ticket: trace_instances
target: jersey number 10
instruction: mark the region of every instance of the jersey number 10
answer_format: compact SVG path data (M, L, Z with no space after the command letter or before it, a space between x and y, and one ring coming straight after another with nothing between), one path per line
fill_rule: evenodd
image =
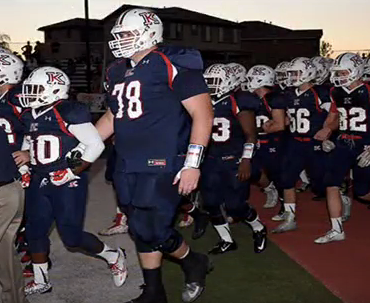
M126 86L126 83L116 84L113 89L112 96L117 96L118 104L118 109L115 118L119 119L123 118L124 110L124 105L123 98L127 99L128 103L127 114L130 119L136 119L140 117L143 113L143 109L142 102L140 99L141 95L141 83L136 80L131 82Z

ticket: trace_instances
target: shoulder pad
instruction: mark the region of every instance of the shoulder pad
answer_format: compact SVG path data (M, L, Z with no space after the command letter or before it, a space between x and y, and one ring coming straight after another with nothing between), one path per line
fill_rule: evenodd
M174 46L166 46L158 48L158 51L163 53L164 55L168 57L172 64L173 64L177 67L188 69L201 70L203 71L204 66L202 57L199 51L195 49L178 47Z
M127 68L127 59L122 59L120 60L116 60L109 65L106 70L106 77L107 81L110 81L114 79L117 74L117 73L122 74Z
M80 103L76 101L66 100L61 101L63 102L58 103L55 107L56 111L57 110L64 121L69 124L80 124L87 123L91 122L91 116L87 106L84 104Z

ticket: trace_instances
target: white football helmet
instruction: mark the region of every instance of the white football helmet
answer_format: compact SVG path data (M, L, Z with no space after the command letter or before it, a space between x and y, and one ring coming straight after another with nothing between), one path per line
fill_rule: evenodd
M311 61L314 66L315 66L316 70L316 77L314 81L314 82L316 85L320 85L324 83L329 77L330 73L328 62L325 58L320 56L316 56L316 57L311 58Z
M20 102L23 107L37 108L55 103L56 102L63 99L68 99L68 94L70 85L70 81L67 75L60 69L52 67L41 67L34 70L22 84L22 92L20 98Z
M3 51L5 52L0 52L0 86L7 84L16 84L20 82L22 78L24 64L23 63L18 57L14 55L9 52Z
M271 87L274 86L275 82L275 71L271 67L264 65L258 65L254 66L250 69L249 70L247 74L247 85L249 92L253 93L256 89L267 86Z
M331 69L331 74L330 81L337 87L348 87L354 82L361 79L363 75L364 71L364 61L358 54L352 53L347 52L340 55L336 58L333 65Z
M235 87L236 78L235 75L230 67L224 64L213 64L204 71L204 77L210 91L210 95L218 98L226 94L234 89Z
M368 56L365 61L364 66L364 71L363 78L362 78L364 82L370 82L370 56Z
M110 48L113 54L117 58L130 58L137 52L147 49L163 41L163 24L159 17L153 12L147 9L136 8L134 9L128 10L120 15L111 31L114 38L114 40L108 42Z
M298 87L303 84L306 83L310 82L314 80L316 76L316 70L315 66L311 63L310 59L305 57L299 57L292 60L287 68L287 85L290 86Z
M286 85L287 77L287 69L289 65L289 62L285 61L283 61L278 64L275 69L275 84L277 84L285 88L287 84Z
M0 48L0 53L11 53L11 51L5 48L1 47Z
M232 70L235 76L235 81L236 81L234 85L235 88L239 87L242 83L246 81L246 75L247 71L245 67L242 65L238 63L230 63L226 65L229 66Z

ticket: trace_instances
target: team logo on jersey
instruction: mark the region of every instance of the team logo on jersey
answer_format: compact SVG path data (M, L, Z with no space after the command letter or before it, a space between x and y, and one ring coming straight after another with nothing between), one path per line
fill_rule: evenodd
M140 13L140 17L141 15L144 21L144 25L146 26L149 26L155 24L160 24L160 21L156 15L152 12L142 12L144 13Z
M9 58L9 55L0 55L0 65L9 65L12 63L9 61L7 61L7 58Z
M74 188L78 187L78 181L71 181L68 186L70 188Z
M134 75L134 69L128 69L127 71L126 69L125 76L126 77L128 77Z
M152 167L153 166L166 166L166 159L148 159L148 166Z
M294 99L294 106L299 106L300 104L300 99Z
M41 188L49 184L49 180L47 178L43 178L40 183L39 188Z
M321 145L315 145L314 147L314 151L320 151L321 149Z
M345 99L344 97L344 104L351 104L352 102L351 103L351 98L350 97L346 97Z
M58 72L46 72L49 78L48 79L47 84L51 84L64 85L66 84L65 80L64 79L63 80L64 76L62 73Z
M31 123L30 128L30 130L28 131L33 132L37 132L38 130L38 123Z

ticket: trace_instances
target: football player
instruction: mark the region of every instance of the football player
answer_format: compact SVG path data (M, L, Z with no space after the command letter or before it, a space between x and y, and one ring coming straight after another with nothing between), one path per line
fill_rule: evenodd
M284 61L282 62L281 62L276 66L275 71L276 76L275 77L275 84L277 85L277 89L282 92L287 88L287 67L289 66L289 62L285 61Z
M330 106L330 99L327 91L322 91L317 87L313 86L316 75L316 69L309 59L304 57L298 57L291 62L287 70L288 75L287 84L295 89L284 95L287 106L287 112L290 119L290 133L282 162L283 170L281 182L284 189L284 204L285 212L282 218L286 220L272 231L278 233L284 232L296 229L295 213L296 203L296 193L294 187L302 170L306 169L311 178L313 183L318 184L322 183L325 167L326 154L322 150L322 141L326 139L327 131L325 123Z
M137 8L126 11L120 15L111 32L114 38L108 45L117 60L107 69L107 79L110 97L109 109L97 123L97 128L104 141L115 132L115 144L117 152L117 164L114 178L120 202L129 207L128 219L129 229L134 239L141 263L145 285L142 294L129 302L142 303L165 303L167 299L161 276L162 254L168 254L178 260L185 275L185 285L182 295L183 302L192 302L200 296L205 286L206 273L211 269L207 255L193 252L173 226L173 220L181 199L181 195L189 195L197 186L200 175L199 167L211 133L213 114L208 90L202 75L203 63L199 52L195 50L157 45L163 40L163 24L157 15L150 10Z
M241 89L243 90L247 90L246 85L246 75L247 71L245 67L242 65L238 63L231 63L227 64L232 70L235 76L235 80L234 87L235 85L234 91L236 92Z
M368 56L365 61L364 66L364 74L362 80L366 83L370 83L370 56Z
M235 96L232 92L235 86L235 80L233 72L226 64L214 64L205 71L204 75L211 94L214 112L213 130L210 143L202 169L201 190L205 209L210 213L211 221L221 240L208 252L212 254L220 254L237 249L237 245L231 235L229 225L221 211L221 206L224 205L226 214L235 222L241 221L246 223L253 229L254 247L256 253L262 252L266 247L266 228L261 222L256 211L248 203L250 186L249 181L251 173L251 162L256 142L256 135L254 103L250 101L249 93L241 91Z
M275 82L275 72L271 67L264 65L255 65L247 72L247 82L248 90L258 96L260 100L259 106L256 115L256 120L258 136L258 147L254 158L253 165L256 165L259 169L267 174L268 179L272 181L278 189L279 195L279 199L283 205L283 191L280 185L282 136L285 128L285 115L286 103L281 93L273 90ZM272 199L266 201L265 208L273 208L277 203L277 196ZM267 188L274 187L270 183ZM259 183L263 182L260 179Z
M370 127L369 107L370 93L370 86L361 81L364 71L364 61L359 55L352 53L343 53L336 58L331 70L331 81L335 86L330 93L332 104L329 116L337 123L328 128L327 132L332 132L338 128L338 120L339 118L339 135L335 143L330 145L332 150L329 154L329 164L325 179L328 206L331 223L331 230L325 235L315 240L315 243L322 244L346 239L342 223L344 218L342 212L342 206L343 200L340 193L339 188L345 177L351 168L353 170L354 188L354 196L358 199L368 203L370 202L370 188L369 184L370 174L370 151L369 147L370 141L369 131ZM344 202L343 207L347 207Z
M85 106L68 99L70 82L66 74L57 68L49 67L42 67L33 71L23 83L19 100L22 106L29 109L24 110L21 116L21 121L25 124L26 134L22 149L30 151L32 176L30 185L27 191L26 231L33 264L34 280L25 286L25 295L50 292L52 288L48 273L47 253L49 248L49 231L54 221L64 245L71 249L81 249L88 253L105 259L108 263L116 286L121 286L125 281L127 274L124 251L120 249L116 250L109 247L92 234L83 231L83 225L87 199L87 175L84 170L99 157L105 147L91 121L90 114ZM72 151L80 142L87 146L79 161L68 158Z

